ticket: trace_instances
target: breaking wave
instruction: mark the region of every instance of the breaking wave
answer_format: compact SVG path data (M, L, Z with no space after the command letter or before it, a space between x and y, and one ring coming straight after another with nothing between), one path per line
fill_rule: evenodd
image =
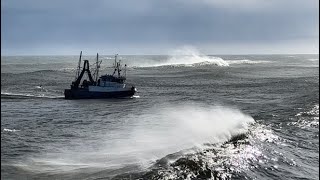
M192 147L203 148L208 144L222 143L230 140L248 132L251 124L254 124L254 119L250 116L243 113L238 109L219 106L206 106L197 104L181 105L169 105L157 106L148 109L140 115L125 117L126 126L128 134L116 134L113 140L106 142L105 135L100 135L96 138L95 147L89 147L91 143L78 144L67 150L61 150L61 152L45 152L42 156L31 158L33 164L27 167L43 171L50 170L54 171L60 169L69 170L81 168L120 168L124 165L130 165L138 163L141 167L146 168L151 166L158 160L169 154L192 148ZM94 155L92 152L91 148L94 148ZM41 168L45 165L48 168Z
M207 56L203 54L201 54L198 50L193 47L182 47L181 49L177 49L172 52L171 54L165 61L161 62L157 62L146 64L142 64L135 67L151 67L170 66L197 66L208 65L225 66L229 66L229 65L226 61L219 57Z
M224 180L231 179L246 179L246 172L259 167L258 163L263 164L269 162L273 163L278 161L278 159L265 156L264 147L261 147L261 142L276 143L282 144L283 140L274 134L273 131L262 125L256 124L252 124L249 132L234 136L229 140L225 142L212 144L208 143L204 145L200 148L196 148L177 152L166 156L156 161L154 165L150 167L148 172L140 173L133 173L118 175L112 179L123 179L131 177L138 179L181 179L183 176L183 179L220 179ZM283 160L286 163L292 166L296 163L292 160L289 160L279 152L271 150L271 153ZM276 170L278 166L274 166L270 169Z
M191 54L193 55L182 55L174 56L170 57L167 61L161 63L157 63L150 65L151 64L146 65L134 66L137 67L161 67L165 66L182 67L189 67L210 66L226 66L244 64L260 64L271 63L270 61L254 60L245 59L241 60L225 60L219 57L208 56L195 54Z
M170 58L167 62L154 65L155 66L199 66L208 65L225 66L229 66L229 64L221 58L219 57L212 57L201 55L195 54L191 54L193 55L184 55L174 56Z
M224 60L224 59L220 57L210 56L205 55L199 52L196 48L192 47L187 47L187 46L180 49L178 49L174 50L168 58L163 61L159 62L151 62L153 63L148 62L142 63L143 64L132 66L135 67L161 67L165 66L180 67L189 67L210 66L229 66L235 64L235 65L240 64L253 64L270 63L270 61L254 60L245 59L239 60Z
M164 62L159 62L151 64L147 64L132 66L135 67L161 67L165 66L182 67L194 67L207 65L224 66L229 66L229 64L221 58L219 57L200 56L190 55L181 55L179 56L174 56L170 58Z

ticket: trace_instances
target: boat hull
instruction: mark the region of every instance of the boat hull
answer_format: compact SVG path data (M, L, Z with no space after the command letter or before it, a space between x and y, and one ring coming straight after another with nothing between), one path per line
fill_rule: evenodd
M131 97L135 94L135 90L114 91L112 92L91 92L86 89L65 89L64 93L65 97L65 99L101 99L114 98L118 98Z

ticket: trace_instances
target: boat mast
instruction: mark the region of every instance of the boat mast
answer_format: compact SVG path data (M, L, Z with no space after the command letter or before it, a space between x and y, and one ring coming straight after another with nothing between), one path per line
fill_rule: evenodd
M115 54L115 60L114 67L114 71L112 75L113 77L115 73L116 73L117 69L117 55L119 54Z
M120 64L121 60L120 59L118 63L117 64L118 76L120 79L120 70L121 72L120 68Z
M97 52L96 63L96 83L98 80L98 75L100 66L98 60L98 54Z
M115 57L115 64L114 65L116 70L117 64L117 58L118 54L116 54Z
M80 71L81 59L82 55L82 51L81 50L80 55L78 65L76 73L76 75L75 79L77 79L79 77Z

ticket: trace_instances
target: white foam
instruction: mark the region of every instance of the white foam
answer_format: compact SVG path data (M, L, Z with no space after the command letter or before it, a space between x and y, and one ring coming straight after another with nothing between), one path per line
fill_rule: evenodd
M314 105L314 106L311 110L304 112L300 112L295 115L295 116L310 115L319 116L319 105L318 104Z
M266 63L270 63L270 61L261 61L263 60L255 61L247 59L242 59L244 60L226 60L227 63L232 64L255 64Z
M277 136L270 130L265 126L258 124L254 124L256 125L250 127L250 135L246 140L251 143L240 144L236 146L232 143L211 145L199 151L201 153L190 153L184 157L193 161L199 165L204 169L210 169L215 171L216 175L222 179L232 179L233 172L237 173L255 168L252 162L266 163L269 161L276 161L275 159L271 159L264 155L263 150L260 146L261 142L267 141L268 142L277 142ZM185 170L186 167L182 165L183 166L176 167L173 164L174 168L169 167L169 168L161 170L161 175L162 179L170 179L170 177L178 177L182 174L187 173L189 177L197 177L197 172L190 169ZM272 139L275 141L270 141L267 139Z
M289 122L288 125L293 125L297 126L301 128L319 127L319 106L317 103L311 110L303 112L300 112L295 115L298 119L298 120L293 122Z
M59 69L59 71L64 72L75 72L77 69L76 68L66 67L64 68Z
M8 132L14 132L19 131L21 130L12 129L4 128L3 131Z
M259 141L266 142L280 143L280 137L274 134L272 130L268 128L264 125L258 125L260 126L256 126L252 132L254 138L258 139Z

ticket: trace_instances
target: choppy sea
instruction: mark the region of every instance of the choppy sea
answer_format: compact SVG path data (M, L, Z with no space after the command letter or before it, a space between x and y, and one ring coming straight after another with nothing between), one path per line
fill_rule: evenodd
M65 100L63 93L75 78L78 56L1 56L1 179L176 179L319 179L319 55L211 55L205 56L194 53L190 55L162 56L128 56L120 55L121 62L127 64L127 83L135 85L138 91L134 97L121 99ZM113 56L102 55L101 74L112 73ZM95 56L83 56L93 64Z

